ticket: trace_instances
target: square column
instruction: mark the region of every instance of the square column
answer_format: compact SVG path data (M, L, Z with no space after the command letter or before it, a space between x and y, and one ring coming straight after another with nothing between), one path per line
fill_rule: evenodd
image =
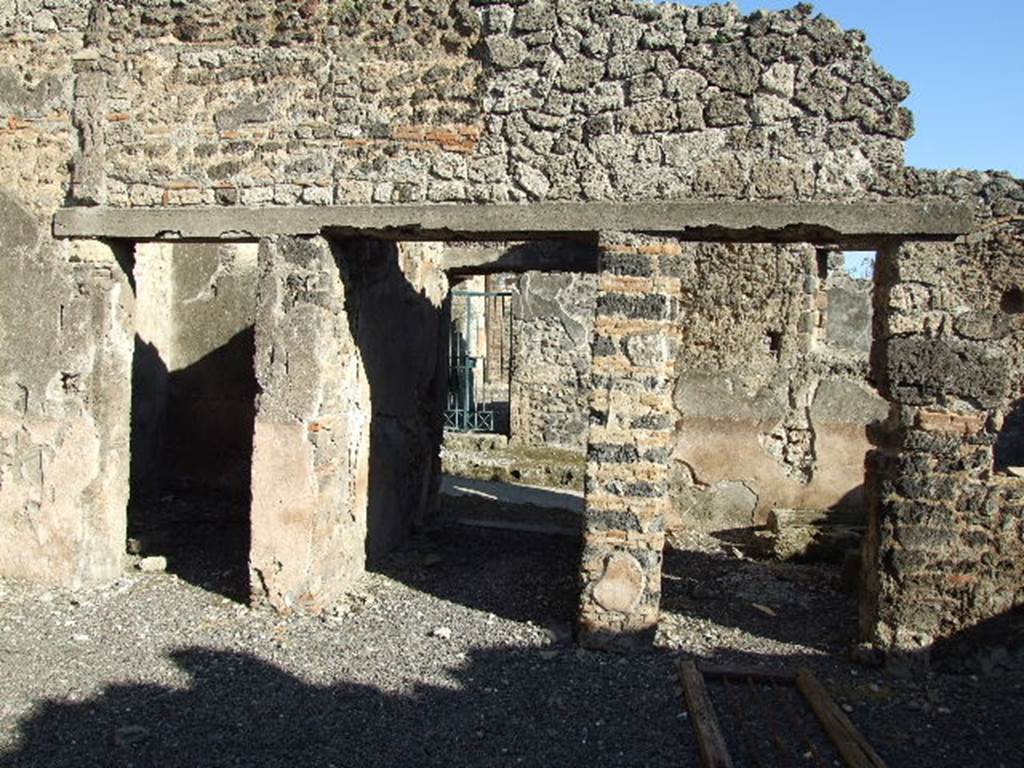
M1024 241L1012 227L1002 227L963 243L908 242L880 254L876 275L875 337L872 358L873 375L890 404L890 418L872 435L875 449L868 457L865 488L868 517L860 611L862 636L895 660L926 663L934 650L973 652L994 623L1024 602L1024 507L1024 419L1021 412L1021 382L1024 375L1024 293Z
M664 267L682 254L678 241L618 233L602 233L593 346L591 417L588 451L578 636L583 646L626 651L652 643L659 616L664 525L668 501L668 474L675 422L672 398L680 280Z
M335 255L327 240L282 237L260 242L255 333L257 381L259 385L253 447L250 573L253 602L266 603L281 611L302 610L317 612L341 595L364 570L370 433L370 391L349 322L347 289Z
M130 456L129 438L134 330L134 299L130 279L130 256L96 240L78 240L37 253L16 254L0 263L0 283L8 290L0 300L0 333L5 345L0 351L0 368L9 361L10 367L0 372L0 390L17 395L0 405L0 577L24 579L73 588L111 581L121 574L124 564Z

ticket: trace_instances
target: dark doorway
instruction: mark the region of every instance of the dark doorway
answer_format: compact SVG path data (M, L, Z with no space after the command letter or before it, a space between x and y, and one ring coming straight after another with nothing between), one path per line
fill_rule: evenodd
M137 335L133 367L131 493L128 512L128 552L143 557L165 557L168 570L189 582L239 601L248 600L248 571L251 464L256 390L253 318L255 303L256 251L254 246L188 244L139 246L135 266Z

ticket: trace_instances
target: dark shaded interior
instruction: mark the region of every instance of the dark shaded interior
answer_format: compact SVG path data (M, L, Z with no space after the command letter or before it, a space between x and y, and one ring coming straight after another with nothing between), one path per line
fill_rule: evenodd
M424 526L436 513L440 463L441 421L445 387L442 311L408 281L399 262L399 246L395 243L366 239L336 240L341 275L345 285L348 322L363 364L370 390L371 409L366 550L368 566L377 567L382 557L401 543L411 530Z
M1004 419L1004 423L998 434L996 443L994 447L994 463L996 471L1005 471L1010 467L1019 468L1024 466L1024 399L1015 403Z
M257 382L254 369L254 328L250 325L193 363L172 370L157 345L136 335L132 379L130 499L128 509L128 550L132 555L167 557L167 570L194 584L242 601L248 599L248 578L250 487ZM191 321L189 312L168 312L175 334Z

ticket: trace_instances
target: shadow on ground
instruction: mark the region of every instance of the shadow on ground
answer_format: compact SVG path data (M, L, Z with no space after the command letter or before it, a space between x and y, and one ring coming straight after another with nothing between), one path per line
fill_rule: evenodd
M97 698L81 703L44 702L21 727L22 739L16 752L0 759L4 768L118 766L390 766L580 765L597 766L693 765L687 733L677 726L682 707L667 676L668 664L653 666L649 659L641 671L599 658L581 660L572 652L547 660L535 649L474 649L462 667L451 670L452 687L417 685L403 693L390 693L373 686L347 683L326 686L312 685L254 656L191 647L172 653L173 661L191 677L191 686L181 691L153 685L114 685Z
M737 629L762 637L827 652L842 651L857 641L857 616L856 595L842 589L840 570L835 567L772 562L737 557L723 553L667 548L664 557L662 588L662 607L664 611L709 620L718 626Z
M136 554L167 557L167 571L193 585L243 604L249 601L249 583L248 562L250 543L248 503L205 494L176 493L134 502L128 516L130 546L138 550Z
M577 606L580 541L569 537L451 525L416 537L382 563L378 571L425 594L503 618L552 628L559 637L569 637Z
M387 561L389 576L428 595L552 630L547 641L536 644L468 645L463 653L417 661L374 665L382 677L363 677L358 659L319 651L318 666L288 670L255 655L191 645L169 655L190 681L183 689L137 682L111 685L86 701L41 700L19 724L15 750L0 756L2 768L121 766L542 766L698 766L691 728L675 683L674 660L688 654L686 645L629 658L576 650L567 634L575 607L578 543L567 538L451 527L416 539ZM932 678L892 684L876 674L867 678L836 654L809 653L784 656L720 649L705 656L706 661L789 669L812 666L891 766L1013 765L1021 744L1016 722L1024 693L1022 675L993 678ZM709 554L670 553L666 575L707 580L710 587L757 563L721 561ZM735 595L712 601L695 597L678 582L666 592L666 600L695 600L692 610L770 634L773 622L753 616L724 614ZM717 700L737 751L743 732L726 699ZM412 639L400 634L389 638L388 658L404 658L394 650ZM817 619L810 613L786 622L810 630ZM136 680L146 680L146 669L131 673Z

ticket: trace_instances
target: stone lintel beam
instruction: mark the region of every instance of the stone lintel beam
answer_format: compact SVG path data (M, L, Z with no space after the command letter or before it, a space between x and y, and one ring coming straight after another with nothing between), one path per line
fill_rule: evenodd
M443 249L443 264L445 271L454 276L524 272L534 270L549 272L595 273L598 268L598 251L595 241L562 240L540 240L516 243L448 243Z
M746 242L815 242L850 247L869 247L895 239L952 239L971 230L973 219L971 207L946 201L918 201L902 199L882 202L802 202L794 203L739 201L700 202L688 201L553 203L493 205L391 205L157 208L118 209L102 207L65 208L55 213L53 229L55 237L80 238L207 240L251 240L278 235L311 236L320 234L369 236L398 240L519 240L592 237L596 232L613 230L671 236L683 239Z

